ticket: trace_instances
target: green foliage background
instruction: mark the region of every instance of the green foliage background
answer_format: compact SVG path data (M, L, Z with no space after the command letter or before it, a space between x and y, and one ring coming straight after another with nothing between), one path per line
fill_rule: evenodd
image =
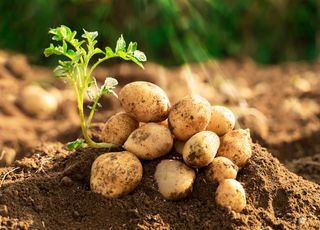
M121 33L128 40L134 40L138 42L139 48L145 52L150 60L169 65L175 65L187 62L201 61L210 58L239 57L250 56L260 63L276 63L295 60L315 60L319 53L319 44L320 0L314 0L182 0L61 0L0 0L0 48L12 50L28 54L33 62L44 63L43 50L49 43L48 29L63 24L77 30L85 29L90 31L99 30L99 40L102 46L114 46L117 39Z

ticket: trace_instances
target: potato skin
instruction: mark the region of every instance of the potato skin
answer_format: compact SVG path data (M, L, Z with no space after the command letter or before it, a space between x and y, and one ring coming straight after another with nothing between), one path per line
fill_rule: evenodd
M251 141L249 129L238 129L229 132L222 137L220 147L218 151L218 156L223 156L230 159L232 161L240 168L242 168L247 162L251 157L252 153L251 145Z
M122 106L125 111L136 120L142 122L158 122L162 121L166 119L168 115L170 106L170 102L167 95L161 88L154 84L149 82L141 81L137 81L128 84L123 87L119 93L119 99Z
M110 198L115 198L120 197L129 193L134 190L142 179L143 171L142 165L138 158L133 154L127 151L121 152L112 152L103 154L98 157L93 163L91 170L90 186L92 191L103 195Z
M216 154L220 144L220 140L218 136L213 132L209 131L202 131L192 136L185 144L182 152L183 158L186 164L190 166L195 168L199 168L204 167L210 164L214 158Z
M246 204L246 198L245 191L242 185L237 181L233 179L224 179L219 185L216 191L215 196L215 200L217 204L221 206L226 208L230 208L234 211L236 212L240 212L245 208Z
M184 141L174 140L174 145L173 143L175 151L176 152L181 155L182 155L183 150L185 143Z
M24 110L28 113L32 115L34 115L38 117L44 117L49 115L53 113L57 110L58 106L58 102L56 97L52 94L48 92L41 87L36 85L31 85L27 86L22 90L20 103Z
M219 156L214 158L212 162L208 165L205 171L205 177L207 181L211 182L216 181L220 183L221 182L225 179L236 179L238 168L230 159L223 157Z
M157 166L155 172L155 179L157 183L160 192L166 200L176 200L184 198L192 191L193 184L196 178L196 174L194 170L183 163L179 161L175 160L162 160Z
M177 139L183 141L187 141L190 137L199 132L205 130L210 121L211 115L211 107L209 102L204 98L198 95L194 95L185 97L181 100L175 104L174 104L169 113L168 120L170 129L174 135Z
M104 141L104 142L116 144L121 145L125 144L124 143L132 132L139 127L139 122L135 120L126 113L124 112L120 112L109 118L109 119L105 124L103 129L102 132L102 137Z
M211 107L211 118L209 123L206 129L207 130L215 132L217 135L221 136L234 129L235 121L236 121L235 116L231 110L226 107L217 105Z
M124 144L124 148L129 151L135 154L138 158L146 160L152 160L159 157L166 155L171 149L173 145L173 138L170 131L167 127L157 123L147 123L132 132Z

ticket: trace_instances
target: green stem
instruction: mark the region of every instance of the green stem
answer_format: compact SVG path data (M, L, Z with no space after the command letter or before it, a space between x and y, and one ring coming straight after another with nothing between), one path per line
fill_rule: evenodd
M97 148L117 148L120 146L118 145L117 145L109 143L97 143L93 141L90 137L88 133L88 125L86 124L83 107L83 91L81 88L79 93L79 91L75 81L73 81L73 86L76 93L78 108L79 113L80 117L81 127L84 138L88 147Z
M91 121L93 117L96 107L101 96L101 94L99 95L97 95L92 106L91 110L86 122L86 125L89 127L91 123Z

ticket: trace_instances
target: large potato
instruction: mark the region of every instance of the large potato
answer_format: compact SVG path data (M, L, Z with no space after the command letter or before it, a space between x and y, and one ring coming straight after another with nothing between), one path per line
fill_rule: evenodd
M40 117L44 117L49 115L56 111L58 107L58 102L56 97L52 94L48 92L41 87L36 85L30 85L28 86L27 86L22 90L20 103L22 107L27 113Z
M103 195L110 198L114 198L122 196L127 194L134 190L142 179L143 170L142 165L137 157L133 154L127 151L121 152L112 152L103 154L98 157L93 163L91 171L90 185L92 191Z
M162 89L156 85L152 83L141 81L137 81L128 84L123 87L119 93L119 99L122 106L127 113L131 116L138 121L143 122L159 122L165 120L167 117L169 112L170 104L168 97Z
M135 154L138 158L147 160L151 160L162 156L168 153L171 149L173 145L173 138L170 131L167 127L157 123L148 123L133 131L130 135L127 140L124 144L124 148L129 151Z
M237 181L233 179L224 179L219 185L216 191L215 195L215 199L217 204L226 208L232 208L230 209L236 212L240 212L245 208L246 204L246 198L245 191L242 185Z
M192 167L196 168L200 168L206 166L210 164L214 158L216 154L220 144L220 140L218 136L213 132L209 131L203 131L196 134L189 139L185 144L182 152L183 158L186 164Z
M126 113L122 112L121 112L114 115L106 122L102 131L102 137L105 142L110 143L122 145L126 141L129 136L135 129L139 127L139 122L138 122L131 117Z
M222 156L228 158L234 162L240 168L244 166L250 158L252 154L251 145L251 141L249 129L238 129L229 132L222 137L220 147L218 151L218 156Z
M206 129L214 132L218 135L220 136L225 134L233 129L235 125L235 117L232 111L229 109L223 106L217 106L217 105L211 107L211 118L209 123Z
M202 97L197 95L189 96L184 98L173 106L170 111L168 118L169 127L174 135L178 140L185 141L195 134L206 129L211 117L211 107L208 101Z
M192 190L193 184L195 180L196 176L195 171L183 163L179 161L175 160L162 160L156 167L155 175L155 179L159 188L159 192L163 195L165 199L170 200L175 200L185 198Z
M225 179L236 179L238 168L230 159L223 157L219 156L215 158L214 158L212 162L208 165L205 171L205 176L207 180L211 182L215 181L219 182L219 183Z

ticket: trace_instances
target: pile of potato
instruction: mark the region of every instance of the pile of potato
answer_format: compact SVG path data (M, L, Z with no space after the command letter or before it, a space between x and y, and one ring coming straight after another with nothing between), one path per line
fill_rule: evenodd
M217 204L240 213L246 204L245 191L240 183L235 180L239 169L245 165L251 156L251 141L249 131L241 129L233 130L235 123L235 116L228 108L221 106L211 106L207 100L197 95L186 96L171 107L167 94L159 87L149 82L138 81L130 83L123 87L119 94L119 99L124 111L113 116L106 122L102 134L104 141L122 145L125 151L114 153L106 153L98 157L92 165L91 178L91 190L107 197L120 197L133 191L142 179L143 168L140 160L152 160L166 155L174 148L176 152L181 154L183 161L167 159L160 162L156 167L154 176L160 193L166 200L175 200L185 198L191 191L199 168L204 169L206 180L210 182L217 181L219 185L215 193L215 199Z

